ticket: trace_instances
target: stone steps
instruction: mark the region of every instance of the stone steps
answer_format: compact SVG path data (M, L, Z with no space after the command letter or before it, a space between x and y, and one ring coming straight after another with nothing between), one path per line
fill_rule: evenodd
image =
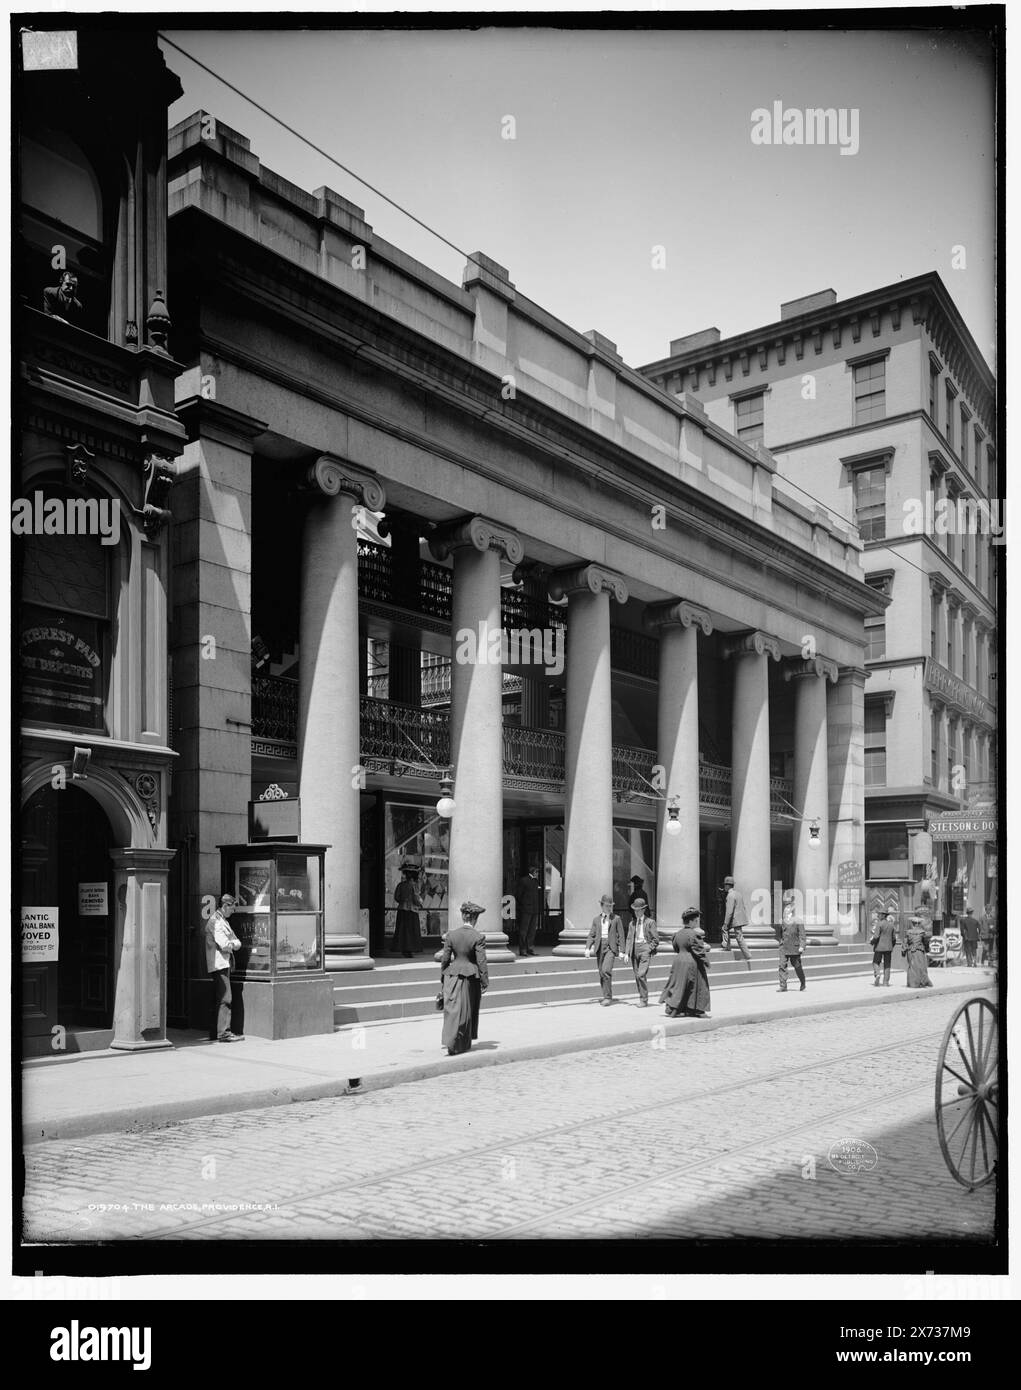
M440 974L436 961L426 959L399 964L386 964L369 974L334 974L334 1020L336 1025L414 1017L432 1013ZM566 1002L583 1002L599 998L598 974L593 958L557 958L540 956L490 965L490 986L485 998L485 1008L514 1008ZM778 954L772 950L752 952L751 970L716 951L709 975L712 990L776 983ZM871 951L865 947L810 947L804 958L809 980L871 973ZM674 953L668 949L655 955L648 976L651 1009L666 981ZM614 973L615 995L627 999L636 994L631 966L619 961ZM791 971L792 988L797 989L797 979Z

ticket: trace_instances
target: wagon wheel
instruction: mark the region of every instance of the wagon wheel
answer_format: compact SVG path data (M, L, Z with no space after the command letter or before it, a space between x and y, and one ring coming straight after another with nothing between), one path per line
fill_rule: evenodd
M962 1004L947 1027L939 1053L935 1095L937 1128L940 1146L947 1165L956 1180L971 1191L987 1183L995 1176L998 1150L998 1027L996 1013L990 1001L973 997Z

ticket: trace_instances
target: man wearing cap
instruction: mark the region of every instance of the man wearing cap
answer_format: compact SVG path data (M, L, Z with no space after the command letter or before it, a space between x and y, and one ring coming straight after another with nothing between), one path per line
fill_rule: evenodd
M743 928L748 925L749 918L743 895L736 888L733 876L726 876L722 882L726 891L726 900L723 927L723 949L731 949L730 934L733 931L737 946L745 960L747 969L752 970L750 954L744 942Z
M975 967L980 933L979 922L972 914L970 905L966 905L964 914L959 921L959 928L962 939L966 966Z
M783 894L782 923L776 928L779 941L779 992L787 992L788 970L789 964L793 964L795 972L800 982L800 991L806 990L806 981L801 957L807 946L805 927L796 910L796 894L794 890L789 890Z
M214 984L214 1003L215 1037L220 1042L244 1041L243 1035L231 1032L232 997L230 975L233 964L233 952L243 945L230 926L229 919L236 905L234 896L228 893L221 896L219 907L205 923L204 932L207 970Z
M605 893L600 900L601 913L592 919L585 950L586 957L596 954L602 993L601 1006L609 1006L612 1002L612 973L617 958L626 959L626 936L620 918L613 911L613 898Z
M896 914L892 911L887 911L878 918L873 927L870 942L873 948L874 987L889 987L893 951L897 943Z
M648 991L647 978L652 957L658 949L659 941L658 929L652 918L646 915L648 905L644 897L635 897L631 904L633 919L627 930L625 945L625 956L630 959L639 996L639 1007L648 1007Z

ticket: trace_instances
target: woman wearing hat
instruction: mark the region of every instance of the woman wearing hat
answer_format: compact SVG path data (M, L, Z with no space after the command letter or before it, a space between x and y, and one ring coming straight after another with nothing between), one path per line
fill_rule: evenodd
M482 993L488 989L488 971L484 934L476 928L477 919L486 909L469 900L461 905L461 924L449 930L444 940L441 962L441 986L443 1013L442 1044L451 1056L469 1050L478 1033L478 1020Z
M907 970L906 986L910 988L932 987L927 968L927 953L931 935L927 929L928 923L922 917L912 916L908 925L902 950Z
M667 983L660 996L667 1016L709 1017L710 991L707 972L709 962L704 933L700 925L700 911L689 907L682 914L682 927L673 937L672 946L678 957L673 963Z
M396 922L394 936L394 951L400 951L407 959L422 952L419 911L423 906L418 889L419 867L412 863L406 862L401 865L402 880L397 886L394 894L397 905Z

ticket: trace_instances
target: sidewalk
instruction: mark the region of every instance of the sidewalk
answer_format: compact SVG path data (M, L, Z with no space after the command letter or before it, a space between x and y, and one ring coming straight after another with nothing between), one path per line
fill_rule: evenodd
M26 1143L156 1127L188 1119L367 1091L477 1067L712 1030L797 1014L814 1014L877 1005L907 1005L940 992L968 995L993 990L993 971L980 967L929 971L934 990L908 990L899 971L889 989L874 989L871 974L809 983L803 994L795 983L784 998L772 980L714 991L711 1019L667 1019L653 996L647 1009L639 1009L631 981L619 990L613 1008L600 1009L594 969L591 1001L487 1010L483 997L479 1039L469 1053L449 1058L440 1044L441 1016L343 1026L330 1035L274 1041L250 1038L234 1046L198 1040L194 1034L170 1034L177 1048L145 1053L89 1052L72 1059L29 1062L22 1067L23 1138Z

